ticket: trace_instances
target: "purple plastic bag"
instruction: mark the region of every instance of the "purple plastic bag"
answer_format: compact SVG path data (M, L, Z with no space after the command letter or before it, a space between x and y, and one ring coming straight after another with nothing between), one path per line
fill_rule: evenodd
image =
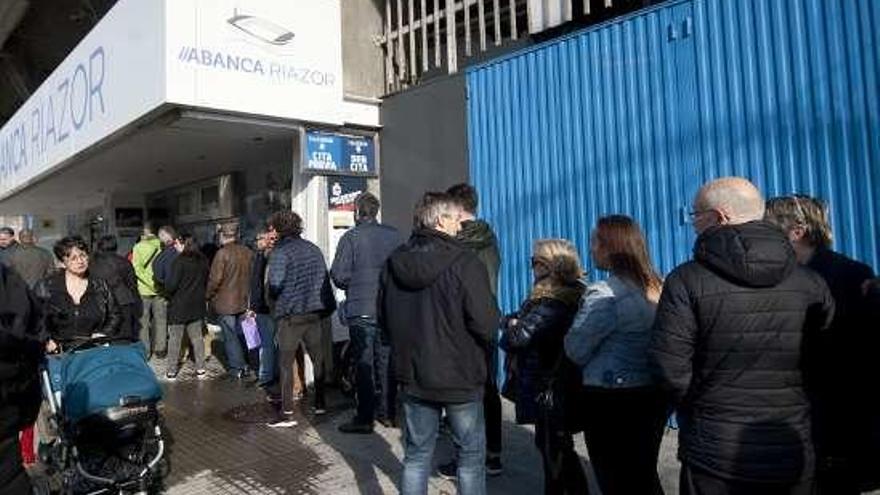
M246 316L241 318L241 326L248 349L251 350L258 348L261 344L261 340L257 324L254 316Z

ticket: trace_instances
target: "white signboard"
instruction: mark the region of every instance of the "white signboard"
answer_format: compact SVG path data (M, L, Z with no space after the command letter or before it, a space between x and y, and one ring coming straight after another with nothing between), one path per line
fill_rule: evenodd
M186 105L314 122L341 124L342 88L341 20L339 0L174 0L168 2L166 48L168 82L168 101Z
M160 105L164 98L162 44L163 2L136 0L121 0L67 57L0 130L0 199L117 130Z
M166 103L324 124L342 124L345 105L343 101L340 0L120 0L0 130L0 200L58 167L88 148Z

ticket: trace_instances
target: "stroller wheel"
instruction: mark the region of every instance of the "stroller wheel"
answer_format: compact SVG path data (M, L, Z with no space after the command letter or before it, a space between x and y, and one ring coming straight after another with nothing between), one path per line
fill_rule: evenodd
M31 478L31 482L34 495L52 495L52 492L49 480L46 476L41 475L39 476L35 476Z

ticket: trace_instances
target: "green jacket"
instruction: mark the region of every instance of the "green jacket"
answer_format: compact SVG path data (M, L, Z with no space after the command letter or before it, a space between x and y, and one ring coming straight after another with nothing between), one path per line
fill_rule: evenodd
M465 221L461 223L461 230L457 236L457 240L461 242L468 248L475 252L480 260L486 267L489 277L492 295L497 297L498 283L498 277L501 260L497 239L490 225L483 220L475 219L476 220Z
M133 248L132 253L132 263L137 281L138 293L142 296L153 296L157 295L157 289L153 274L153 262L161 250L161 243L157 236L143 237Z

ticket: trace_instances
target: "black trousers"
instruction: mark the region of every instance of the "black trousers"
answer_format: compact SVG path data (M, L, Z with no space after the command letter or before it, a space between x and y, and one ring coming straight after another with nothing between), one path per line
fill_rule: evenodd
M612 389L597 387L584 387L585 430L584 435L592 466L603 495L622 495L637 494L654 495L663 493L657 470L657 459L664 429L667 409L661 394L657 390L647 387Z
M544 472L544 495L588 495L588 482L580 458L574 449L573 436L559 421L547 420L540 413L535 425L535 443L542 456Z
M731 480L719 478L707 472L684 463L683 462L680 477L680 495L811 495L815 494L814 480L778 483L760 483Z
M16 433L9 437L0 439L0 494L7 495L27 495L31 493L31 487L29 478L24 469L22 464L18 434Z
M316 313L311 314L286 316L279 319L276 336L279 354L279 371L282 401L282 407L284 411L292 411L294 406L293 385L293 373L297 350L301 343L305 343L305 348L313 364L314 370L314 408L325 408L324 382L325 378L324 339L332 337L324 334L324 328L321 317Z
M494 380L490 377L487 381L485 386L483 399L485 426L486 448L487 456L500 456L502 448L502 407L499 392Z

